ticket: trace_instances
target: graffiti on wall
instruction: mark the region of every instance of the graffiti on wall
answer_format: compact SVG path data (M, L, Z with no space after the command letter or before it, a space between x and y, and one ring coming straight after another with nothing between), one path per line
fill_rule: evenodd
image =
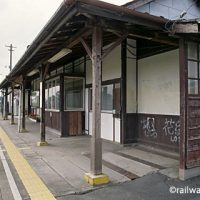
M147 118L146 120L142 120L141 123L142 123L142 127L146 136L149 137L157 138L158 135L157 134L155 127L155 118L153 118L147 117Z
M156 117L148 116L140 120L142 132L143 136L147 138L151 138L151 139L162 143L163 141L166 145L166 141L168 144L172 144L176 145L180 143L180 122L179 118L168 117L162 118L164 117Z
M180 141L180 121L178 120L179 121L175 121L171 118L172 119L167 119L166 117L165 122L165 127L164 125L163 129L165 133L165 135L170 137L170 141L173 143L179 143Z

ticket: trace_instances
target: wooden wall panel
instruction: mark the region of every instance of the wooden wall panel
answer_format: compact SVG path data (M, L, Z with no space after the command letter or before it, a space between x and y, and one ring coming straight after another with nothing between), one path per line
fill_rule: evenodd
M180 118L179 116L169 115L164 115L144 114L139 114L138 117L138 131L139 135L138 136L138 140L141 141L152 144L158 145L161 147L172 149L175 151L179 151L180 135Z

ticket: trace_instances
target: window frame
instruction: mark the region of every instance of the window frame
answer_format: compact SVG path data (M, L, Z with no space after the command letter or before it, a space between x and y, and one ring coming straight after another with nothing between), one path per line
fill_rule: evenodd
M85 77L68 76L67 76L64 76L63 89L63 95L64 99L63 99L64 101L64 111L84 111L85 109ZM83 94L82 101L82 108L71 108L67 109L66 105L65 104L66 104L65 95L65 80L66 78L73 79L77 78L78 79L82 79L83 83L83 87L82 90Z
M45 111L51 111L58 112L60 111L60 99L61 87L61 83L60 76L58 76L53 78L52 78L45 81ZM55 81L55 85L54 88L55 87L53 90L53 88L52 86L51 89L52 91L57 87L57 81L59 81L59 102L58 106L59 108L56 108L56 96L55 97L55 108L52 108L53 99L51 96L51 108L49 108L49 102L47 102L47 109L46 106L46 99L50 98L49 97L49 83L53 86L53 82ZM49 98L46 98L46 88L47 90L47 97ZM55 94L56 94L56 90L55 89ZM47 85L47 89L46 87Z
M106 83L103 82L101 88L102 88L109 85L113 85L113 92L112 103L113 109L111 110L103 110L102 107L102 100L101 101L101 113L114 114L118 116L120 115L121 109L121 85L120 81L116 82L108 83L104 82ZM89 112L92 112L92 87L88 87L88 108ZM116 89L119 89L119 104L118 102L119 109L117 106L117 102L115 98L116 93L115 92ZM102 94L101 93L101 98L102 98ZM115 86L118 85L118 87ZM102 92L102 89L101 90Z
M188 41L186 47L187 45L186 55L187 71L187 82L188 88L187 92L189 96L200 96L200 43L193 41ZM196 44L197 53L197 57L196 59L192 58L189 58L188 52L189 50L189 43L193 43ZM197 77L193 78L195 77L189 77L189 62L193 62L197 64ZM190 94L189 90L190 92L189 81L197 81L197 94L191 93Z

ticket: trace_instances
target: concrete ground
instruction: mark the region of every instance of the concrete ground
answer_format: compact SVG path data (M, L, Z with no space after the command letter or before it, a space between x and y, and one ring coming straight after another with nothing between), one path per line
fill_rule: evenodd
M84 182L83 177L85 173L89 172L90 168L90 137L86 136L77 137L61 138L57 132L47 129L46 135L49 146L43 147L37 147L36 143L40 140L39 128L39 124L31 121L27 119L27 133L17 133L17 125L10 125L9 121L0 120L0 126L5 130L12 141L24 156L31 166L40 177L49 189L57 199L65 199L67 195L75 199L72 194L82 194L102 187L93 187ZM140 180L139 177L147 177L157 173L166 175L172 178L177 178L178 174L178 158L176 154L168 154L164 151L154 149L141 146L124 147L120 145L105 141L103 141L103 172L109 176L111 182L106 186L110 187L116 184L114 188L121 187L117 185L134 179ZM17 179L21 189L23 198L28 200L28 196L11 163L9 163L14 172L15 179ZM3 185L0 180L0 188ZM5 153L9 162L9 159L5 151ZM0 144L3 149L3 145L0 142Z

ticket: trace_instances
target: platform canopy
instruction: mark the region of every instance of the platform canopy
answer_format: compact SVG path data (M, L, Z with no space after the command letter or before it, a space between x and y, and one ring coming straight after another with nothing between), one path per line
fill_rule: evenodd
M86 0L65 0L53 16L48 22L35 39L15 66L8 76L4 79L0 85L0 88L4 88L9 86L11 82L12 82L21 76L26 76L43 65L47 64L51 58L63 49L68 49L71 51L66 56L58 61L59 62L67 63L81 56L87 55L81 39L87 42L91 46L91 38L92 32L94 25L103 27L103 47L118 40L119 44L124 37L130 37L138 40L138 57L140 58L153 52L159 52L163 50L167 50L178 46L178 42L177 38L169 37L169 32L166 28L167 19L150 15L151 14L142 13L120 6L113 5L102 1ZM140 48L140 46L152 46L154 45L156 49ZM52 68L57 63L51 63ZM162 43L163 45L156 45Z

